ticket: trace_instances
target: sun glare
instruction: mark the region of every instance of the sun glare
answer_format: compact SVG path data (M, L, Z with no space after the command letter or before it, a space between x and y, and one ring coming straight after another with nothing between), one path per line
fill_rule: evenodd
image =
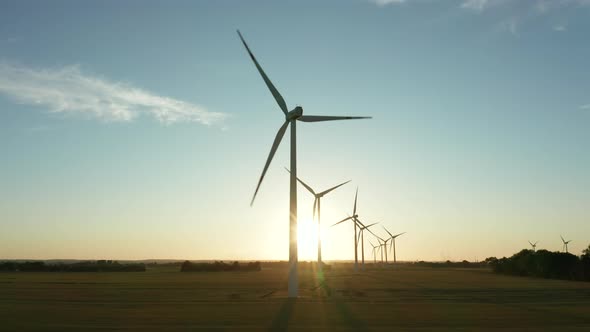
M298 223L297 233L298 241L298 255L300 260L313 260L317 259L317 224L313 222L309 219L301 219Z

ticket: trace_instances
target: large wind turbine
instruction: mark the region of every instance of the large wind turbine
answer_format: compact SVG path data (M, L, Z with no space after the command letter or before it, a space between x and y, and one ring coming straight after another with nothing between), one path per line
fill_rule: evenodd
M534 252L536 252L536 248L538 241L537 241L534 243L533 243L530 241L527 242L531 245L531 246Z
M392 241L390 245L390 251L392 247L393 249L394 259L394 263L396 263L396 252L395 239L400 236L406 233L407 232L398 233L400 234L392 235L383 225L383 227L390 236L390 238Z
M354 229L354 247L355 259L354 270L357 271L358 269L358 247L357 230L358 216L356 212L357 203L358 191L358 186L356 190L352 217L351 215L338 222L332 225L332 227L344 222L348 220L352 220L353 221Z
M560 234L560 237L563 243L563 247L562 250L564 250L567 254L568 252L568 245L571 241L572 240L565 241L563 237Z
M357 217L356 219L357 224L358 222L359 232L358 237L362 238L361 239L361 243L362 263L362 267L364 270L364 263L365 265L364 258L364 230L368 230L370 232L374 235L370 230L369 227L370 227L377 224L378 223L373 223L365 226ZM357 240L357 245L358 243L358 238Z
M321 210L321 198L330 192L345 184L349 183L351 180L345 182L324 191L317 193L308 185L299 178L297 176L297 180L314 196L313 213L313 217L315 221L316 210L317 208L317 242L318 240L317 248L318 270L322 272L321 242L320 214ZM290 172L287 168L286 171Z
M327 116L303 115L303 108L298 106L289 112L286 102L267 76L251 51L244 39L239 30L237 32L248 53L265 83L285 116L285 121L279 129L277 133L264 167L251 202L252 205L268 168L288 126L291 125L290 154L290 167L291 171L290 180L290 210L289 217L290 221L289 226L289 269L288 296L291 298L297 297L298 291L298 286L297 263L298 259L297 236L297 198L296 181L297 173L296 150L296 121L311 122L338 120L361 119L370 117Z

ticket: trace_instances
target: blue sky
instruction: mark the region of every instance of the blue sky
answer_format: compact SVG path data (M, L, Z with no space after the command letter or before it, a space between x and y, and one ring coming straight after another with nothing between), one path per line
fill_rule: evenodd
M380 222L394 232L409 232L397 241L400 260L479 259L510 254L524 247L527 240L540 240L539 248L560 249L559 234L572 240L569 251L578 253L590 243L590 173L590 79L587 66L590 55L590 2L582 0L541 1L475 0L439 1L343 1L146 1L56 2L3 1L0 13L0 258L87 258L288 259L288 213L288 135L280 147L253 207L248 205L274 137L284 118L234 32L238 27L290 108L301 104L306 114L374 116L372 120L298 125L299 176L320 190L350 179L354 181L326 197L321 203L325 259L352 259L352 226L327 227L351 211L355 188L359 185L359 214L368 222ZM299 214L303 234L309 233L313 198L300 188ZM304 260L314 258L313 239L303 238L299 253Z

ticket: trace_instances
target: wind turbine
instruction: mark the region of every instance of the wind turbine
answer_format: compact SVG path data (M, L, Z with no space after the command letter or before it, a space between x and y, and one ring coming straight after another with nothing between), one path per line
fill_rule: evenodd
M382 239L380 237L376 236L378 243L379 248L381 256L381 262L382 264L384 260L383 257L383 250L382 246L383 248Z
M348 220L352 220L353 221L354 229L354 243L355 261L354 270L357 271L358 269L358 247L357 230L358 222L357 218L358 216L356 213L357 202L358 192L358 186L356 190L352 217L351 215L338 222L332 225L332 227L344 222Z
M381 246L379 245L376 246L372 244L372 243L369 239L369 242L372 247L372 253L374 258L374 262L375 266L377 262L376 259L376 251L380 249Z
M383 260L383 251L385 254L385 261L386 265L388 263L387 250L387 242L392 238L390 238L386 240L374 234L377 238L380 244L382 257L382 262Z
M392 243L390 245L390 251L392 247L393 249L394 259L394 263L396 263L396 254L395 239L400 236L406 233L407 232L398 233L400 234L392 235L383 225L383 227L390 236L390 238L392 241Z
M358 218L356 218L357 224L358 222L359 232L358 237L362 238L361 239L361 243L362 263L362 267L364 270L364 230L367 230L372 233L369 228L370 227L375 225L378 223L373 223L365 226ZM358 238L357 240L357 245L358 243Z
M534 252L536 252L536 248L538 241L537 241L534 243L533 243L529 241L528 242L531 246Z
M237 32L250 57L254 63L259 73L285 116L285 121L279 129L277 133L256 188L250 205L252 205L268 168L283 137L289 124L291 128L290 151L290 170L291 168L290 183L289 242L289 268L288 297L293 298L298 296L298 284L297 265L298 259L297 236L297 196L296 183L297 171L296 148L296 125L297 121L308 122L313 122L337 120L362 119L371 117L330 116L303 115L303 108L299 106L289 111L285 101L281 95L272 83L261 67L245 41L239 30Z
M563 237L560 234L560 237L563 243L563 249L561 250L565 250L566 253L568 253L568 245L571 241L572 240L565 241Z
M317 246L318 254L317 252L318 266L318 270L322 271L321 245L321 235L320 220L321 202L321 198L330 192L345 184L349 183L351 180L345 182L324 191L317 193L307 184L297 177L297 181L298 181L314 196L313 213L313 217L315 221L316 210L317 208L317 239L318 243ZM286 169L289 173L291 172L287 169Z

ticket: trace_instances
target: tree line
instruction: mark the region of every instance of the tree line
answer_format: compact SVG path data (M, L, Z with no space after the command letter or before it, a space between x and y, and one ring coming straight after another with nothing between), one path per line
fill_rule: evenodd
M487 258L486 261L492 268L494 272L503 274L523 276L528 276L555 279L560 279L586 281L590 281L590 246L583 251L581 256L577 256L566 252L553 252L546 250L534 250L524 249L508 258L504 257L500 259L493 257Z
M90 261L71 263L66 263L48 264L42 261L10 262L0 262L0 271L7 272L145 272L146 268L144 263L120 263L116 261L108 260L99 260L97 261Z
M258 262L252 262L240 264L240 263L236 261L230 264L226 263L222 261L216 261L212 263L201 262L195 263L189 261L185 261L181 266L180 272L207 272L230 271L261 271L261 263L257 261Z

